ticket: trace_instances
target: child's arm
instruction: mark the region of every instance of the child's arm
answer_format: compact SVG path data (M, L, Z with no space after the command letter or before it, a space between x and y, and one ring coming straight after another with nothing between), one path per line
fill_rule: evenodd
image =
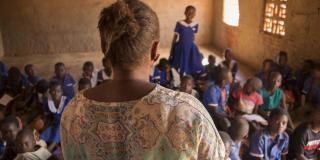
M52 153L56 147L57 145L57 143L55 142L54 142L50 143L50 145L48 146L48 150Z
M229 118L229 115L224 112L223 113L218 111L218 106L210 105L209 105L211 112L212 110L213 115L214 115L218 117L225 118Z
M258 114L259 108L258 104L257 106L256 104L253 111L253 114Z
M309 159L302 154L300 154L295 158L298 160L307 160Z
M283 95L281 99L281 106L284 110L285 109L288 114L288 119L289 127L292 129L294 129L294 125L291 117L288 111L288 109L286 103L286 99L284 95Z
M254 159L259 160L263 160L264 157L266 153L265 152L264 148L265 144L262 138L256 133L255 133L250 140L250 144L251 144L250 148L249 153L253 160Z
M176 33L175 33L172 41L170 53L170 57L169 60L172 58L173 54L173 49L176 42L178 38L178 34Z
M258 114L262 116L263 118L268 119L270 112L266 111L265 112L262 108L264 107L258 107Z
M300 99L301 102L300 103L301 107L305 106L306 99L306 95L304 94L301 95L301 101Z

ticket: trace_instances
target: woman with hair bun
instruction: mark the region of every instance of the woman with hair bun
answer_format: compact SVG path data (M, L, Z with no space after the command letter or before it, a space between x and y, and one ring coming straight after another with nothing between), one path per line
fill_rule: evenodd
M225 153L223 143L210 116L201 103L190 95L173 91L149 82L149 75L152 64L160 57L157 53L159 41L159 21L154 11L141 1L137 0L121 0L102 10L98 26L100 33L102 51L112 64L113 72L113 79L98 86L77 94L63 113L61 125L61 140L64 160L96 160L109 159L113 160L126 159L148 159L152 160L187 159L222 159Z

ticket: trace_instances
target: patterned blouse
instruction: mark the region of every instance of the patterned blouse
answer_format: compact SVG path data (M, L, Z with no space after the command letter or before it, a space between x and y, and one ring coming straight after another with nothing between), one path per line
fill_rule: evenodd
M61 141L64 159L69 160L118 160L122 159L137 160L143 159L148 160L219 160L224 159L225 151L224 145L210 116L204 107L197 99L190 95L184 93L173 91L157 85L154 90L139 100L124 102L99 102L85 98L81 92L71 101L63 114L61 124Z

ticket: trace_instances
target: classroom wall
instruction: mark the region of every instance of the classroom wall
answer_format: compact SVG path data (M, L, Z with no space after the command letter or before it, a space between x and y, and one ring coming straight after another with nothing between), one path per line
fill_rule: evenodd
M3 43L2 38L1 27L0 30L0 56L1 58L4 54Z
M239 27L231 27L224 24L222 20L223 8L223 0L214 0L214 14L213 45L221 50L226 47L230 47L234 49L235 56L238 60L247 64L256 69L261 65L262 61L266 58L271 58L276 59L277 55L280 50L284 50L288 52L289 56L289 61L292 66L298 67L305 58L308 58L316 60L320 60L320 34L319 30L320 26L320 0L288 0L287 11L288 11L286 25L286 34L284 37L280 37L266 34L261 31L263 18L264 6L264 0L239 0L240 12L240 16Z
M49 0L0 0L0 26L2 30L3 47L5 52L5 56L18 56L27 55L48 54L78 52L89 52L100 51L100 44L99 35L97 31L97 23L100 10L116 0ZM205 45L210 44L212 40L210 36L212 25L213 19L209 18L213 12L213 0L175 0L174 2L170 0L143 0L151 6L157 13L159 17L161 26L161 47L170 47L173 35L173 31L176 21L184 18L184 10L185 6L190 4L194 5L198 8L197 19L200 23L200 32L197 38L197 42L201 45Z

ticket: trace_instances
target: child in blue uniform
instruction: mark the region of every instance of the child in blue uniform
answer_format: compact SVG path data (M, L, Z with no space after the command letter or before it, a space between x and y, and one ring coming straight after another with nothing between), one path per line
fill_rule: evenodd
M227 129L230 125L228 118L231 118L229 112L230 114L230 111L227 105L228 97L229 99L230 89L230 80L232 76L230 71L225 68L221 68L223 69L219 70L215 84L209 86L207 90L205 91L204 96L203 102L205 106L213 118L218 128L224 131L228 130Z
M63 95L71 98L75 95L74 85L75 87L76 82L72 76L66 72L65 64L60 62L55 64L55 76L50 80L58 80L62 81L63 85Z
M196 9L194 6L187 6L185 12L186 19L181 21L178 21L175 28L175 34L172 45L170 59L172 66L177 69L181 76L182 75L189 75L197 73L204 71L204 68L201 63L202 59L199 50L194 41L195 37L195 35L198 31L198 27L199 25L197 23L193 22L193 18L195 17ZM178 38L178 43L177 41Z
M50 125L42 132L41 137L42 139L48 143L48 149L52 152L56 148L59 143L60 145L60 122L62 114L70 99L69 97L63 96L63 86L60 80L54 80L50 82L49 93L49 95L46 100L44 104L44 111L47 119L46 122L50 121L47 117L52 117L51 120L52 122L46 123Z
M301 106L303 106L307 103L311 103L313 107L314 106L320 108L320 66L319 64L315 66L313 70L313 74L311 78L310 76L304 83L301 99Z
M264 129L260 131L257 131L251 138L250 142L250 146L249 157L245 159L253 159L278 160L285 159L287 152L288 154L289 141L289 137L287 133L285 131L287 127L288 121L288 115L286 111L280 108L277 108L272 110L270 115L269 120L268 126Z
M177 89L180 85L181 81L180 80L180 76L178 72L173 68L172 69L167 59L163 58L161 60L160 58L159 64L155 67L153 75L151 77L151 82L155 83L159 83L162 86L172 89Z
M36 86L36 85L42 78L38 76L35 75L34 66L31 64L27 64L24 69L25 70L26 78L27 81L30 86Z

